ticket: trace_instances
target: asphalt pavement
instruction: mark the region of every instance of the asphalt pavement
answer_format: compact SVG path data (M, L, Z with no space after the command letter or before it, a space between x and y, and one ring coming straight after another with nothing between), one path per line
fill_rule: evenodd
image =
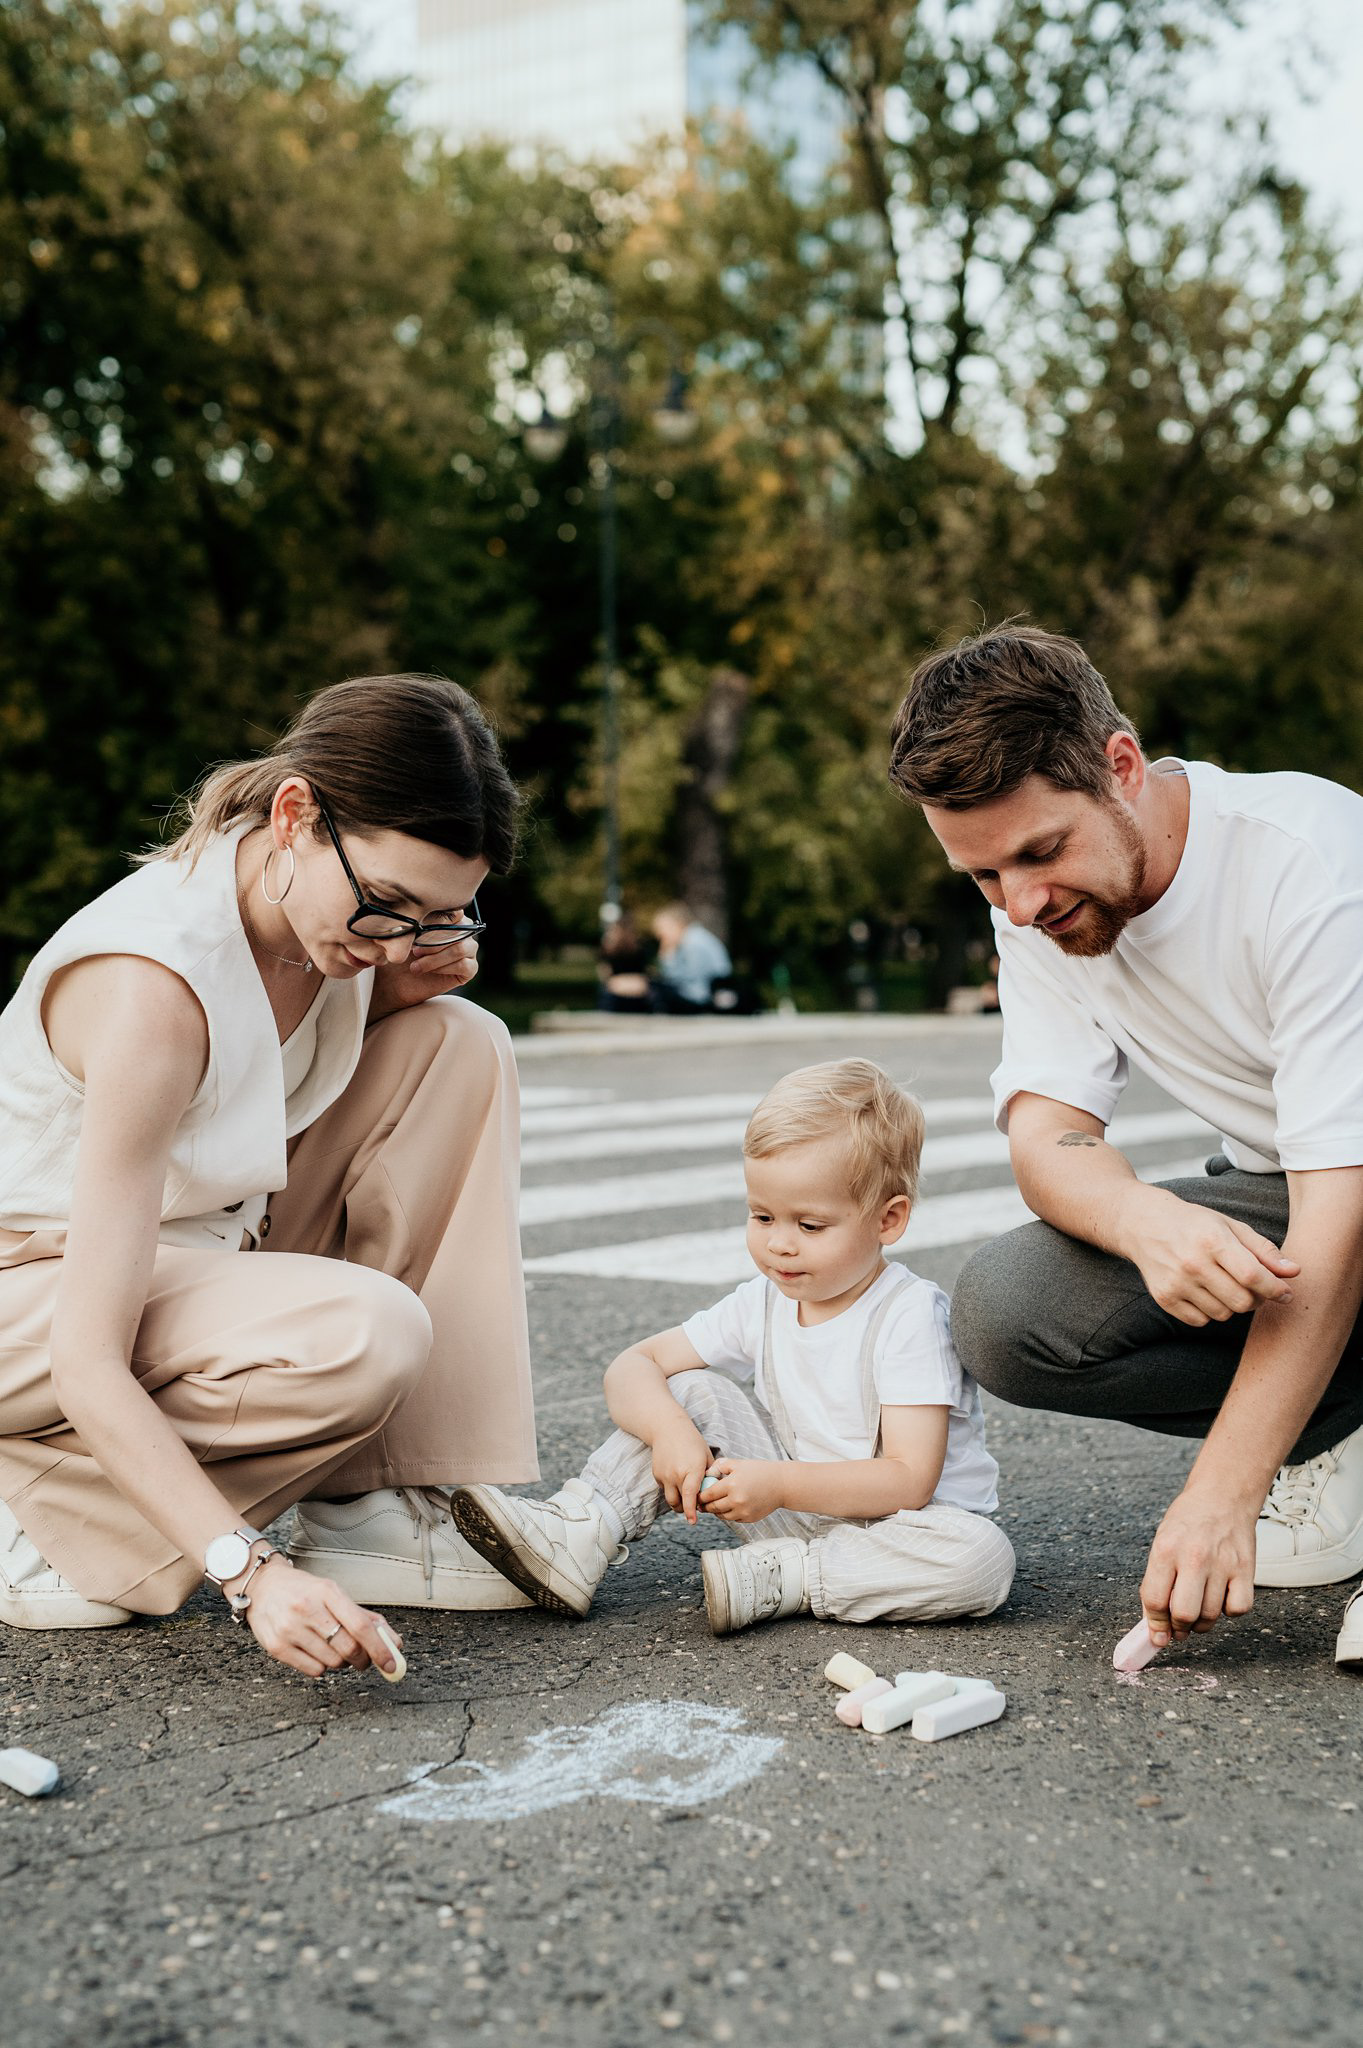
M400 1613L411 1668L401 1687L353 1674L313 1683L270 1663L207 1593L172 1618L86 1635L2 1634L0 1747L20 1742L59 1762L62 1789L31 1803L0 1789L0 2042L132 2048L364 2048L393 2042L631 2048L673 2032L702 2043L923 2043L1355 2048L1359 2032L1363 1682L1332 1664L1333 1639L1348 1588L1261 1593L1255 1612L1122 1681L1109 1657L1133 1619L1145 1546L1192 1453L1177 1440L986 1405L1019 1572L1007 1608L984 1623L851 1630L802 1617L717 1641L705 1625L697 1552L717 1534L668 1519L606 1581L590 1619ZM854 1050L878 1059L925 1098L934 1148L904 1255L948 1287L972 1243L1009 1223L1015 1202L984 1099L998 1038L993 1022L864 1019L531 1042L525 1050L526 1245L544 1488L573 1472L606 1428L600 1370L626 1341L679 1320L736 1279L733 1168L745 1107L787 1067ZM929 1666L990 1676L1009 1696L1001 1722L939 1745L845 1730L821 1669L838 1648L886 1673ZM1124 1110L1142 1171L1184 1166L1210 1147L1155 1089L1134 1083Z

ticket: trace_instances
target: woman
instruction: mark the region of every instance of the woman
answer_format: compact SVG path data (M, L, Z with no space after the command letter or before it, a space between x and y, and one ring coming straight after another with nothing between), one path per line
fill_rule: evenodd
M448 1487L464 1479L536 1477L525 1310L516 1231L517 1097L510 1045L499 1023L454 995L476 973L479 886L511 865L519 800L488 727L468 694L439 678L395 676L345 682L317 694L269 754L209 774L178 838L69 920L35 958L0 1021L0 1620L22 1627L95 1627L171 1611L207 1576L272 1657L304 1673L395 1662L365 1601L450 1607L522 1605L523 1597L467 1550L448 1519ZM258 1530L301 1500L290 1562Z

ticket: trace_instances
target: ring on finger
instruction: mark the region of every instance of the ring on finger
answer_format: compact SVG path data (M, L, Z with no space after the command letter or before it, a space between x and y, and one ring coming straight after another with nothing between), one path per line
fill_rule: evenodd
M337 1622L331 1631L323 1635L323 1641L329 1645L342 1631L343 1624Z

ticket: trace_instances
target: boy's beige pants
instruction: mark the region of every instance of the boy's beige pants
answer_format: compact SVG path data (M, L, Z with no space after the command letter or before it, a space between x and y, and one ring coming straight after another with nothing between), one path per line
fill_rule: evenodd
M217 1253L162 1246L133 1350L132 1369L241 1518L262 1526L305 1495L341 1496L389 1486L538 1477L518 1225L518 1093L511 1045L501 1024L467 999L438 997L379 1021L367 1031L359 1064L342 1096L291 1145L287 1189L272 1198L263 1250ZM64 1229L36 1232L0 1251L0 1494L45 1559L87 1597L148 1613L173 1612L201 1581L201 1559L185 1557L120 1496L59 1410L50 1378L49 1334L63 1267Z

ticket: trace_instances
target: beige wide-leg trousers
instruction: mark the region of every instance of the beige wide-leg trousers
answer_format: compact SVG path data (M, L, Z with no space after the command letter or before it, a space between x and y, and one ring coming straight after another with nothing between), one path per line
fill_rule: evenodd
M287 1188L272 1198L262 1250L215 1253L162 1246L133 1350L132 1369L240 1516L262 1526L305 1495L342 1496L390 1485L529 1480L538 1476L517 1216L519 1108L514 1058L502 1024L467 999L439 996L370 1026L355 1074L338 1100L291 1144ZM122 1498L59 1410L50 1378L49 1345L66 1232L49 1229L0 1252L0 1494L38 1549L84 1596L152 1614L176 1610L202 1578L201 1560L185 1557Z

